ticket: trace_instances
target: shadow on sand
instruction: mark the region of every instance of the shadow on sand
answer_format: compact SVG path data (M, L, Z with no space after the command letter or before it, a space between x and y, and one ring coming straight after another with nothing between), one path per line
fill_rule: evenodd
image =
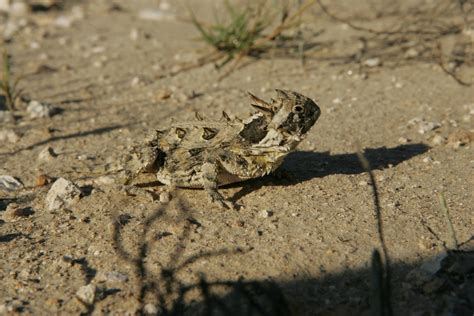
M225 187L243 187L240 191L236 192L231 199L234 203L246 195L264 186L292 185L307 181L316 178L320 178L331 175L344 174L360 174L365 172L359 161L356 153L344 154L337 154L333 155L328 152L324 152L296 151L288 155L279 170L283 173L284 177L278 177L278 169L275 175L270 175L266 177L246 181L244 186L242 183L233 184ZM424 144L419 143L415 144L406 144L391 148L384 147L374 148L368 148L364 150L365 157L370 161L372 170L382 170L386 168L393 167L418 155L420 155L428 151L430 147Z

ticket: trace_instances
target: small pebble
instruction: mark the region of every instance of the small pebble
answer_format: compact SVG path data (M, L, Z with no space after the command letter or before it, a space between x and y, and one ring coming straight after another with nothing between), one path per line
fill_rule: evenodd
M419 56L419 52L415 49L413 48L409 48L405 53L405 58L410 59L410 58L414 58Z
M342 103L342 100L340 98L336 98L332 100L333 105L334 104L338 104Z
M0 11L4 12L8 12L10 8L10 0L0 0Z
M170 90L166 89L160 89L155 95L156 99L159 100L163 100L167 99L171 97L172 93Z
M57 27L66 28L70 28L73 22L73 18L69 16L61 15L62 16L58 16L54 22L54 23Z
M139 33L137 29L133 28L130 32L129 36L132 41L134 41L138 40L139 36Z
M15 191L23 188L23 184L15 178L11 176L7 175L4 175L0 176L0 190L7 191Z
M111 272L107 272L105 275L106 280L110 282L119 282L124 283L122 282L127 282L129 279L127 275L119 272L113 271L109 271Z
M41 150L41 151L38 156L38 159L42 161L50 161L54 160L57 156L52 147L48 146Z
M260 217L263 218L267 218L272 216L273 214L274 213L270 210L262 210L259 214Z
M147 315L158 315L158 308L153 304L149 303L144 306L144 314Z
M445 142L445 138L440 135L435 135L432 139L431 141L432 145L437 146L437 145L441 145Z
M58 109L48 104L44 104L39 102L40 101L33 100L28 103L28 105L26 110L29 114L31 119L32 118L45 118L50 117L57 113Z
M468 144L473 141L474 141L474 131L464 130L460 129L453 132L449 135L447 140L447 144L455 149Z
M40 48L40 46L38 42L32 41L34 42L31 42L29 46L30 46L31 49L35 50Z
M18 22L12 20L8 20L3 29L3 33L4 39L9 40L13 38L15 34L19 31L20 27L19 23L16 23Z
M171 196L169 192L165 191L160 193L159 198L160 203L161 203L165 204L170 202L171 200Z
M171 13L165 10L149 9L144 9L139 12L138 17L139 19L152 21L156 21L171 20L175 18L175 16Z
M364 65L368 67L377 67L381 65L381 61L380 58L374 57L376 58L371 58L364 61Z
M96 286L92 284L88 284L88 285L80 287L77 291L76 293L76 297L83 303L87 305L91 305L93 304L95 300Z
M101 176L94 180L94 183L100 185L113 185L115 183L115 179L111 176Z
M431 157L425 157L425 159L424 157L422 161L425 163L429 163L434 161L433 160Z
M80 198L81 194L81 190L73 183L63 178L58 178L54 183L51 188L48 192L45 199L45 204L46 208L50 211L54 211L62 208L70 206L76 203Z
M45 186L53 182L53 178L49 177L50 176L43 174L41 174L36 178L35 183L36 187L40 187Z
M22 207L19 205L15 203L10 203L5 210L2 215L2 219L6 221L7 222L13 222L18 220L22 217L27 217L33 214L33 210L29 207Z
M29 11L27 4L23 2L17 1L15 2L13 2L10 7L9 12L11 16L19 17L27 15Z
M20 140L20 136L13 130L7 129L3 129L5 130L0 130L0 142L8 142L15 143L19 141Z
M131 81L131 85L132 87L136 87L140 85L141 83L140 78L138 77L134 77Z
M404 137L400 137L398 140L399 143L401 144L405 144L409 142L409 141L408 139Z
M418 131L420 134L424 134L434 130L440 127L441 125L440 123L434 122L429 122L423 121L419 123L419 127Z
M0 100L0 122L9 123L14 122L14 118L13 114L9 111L5 110L4 100Z

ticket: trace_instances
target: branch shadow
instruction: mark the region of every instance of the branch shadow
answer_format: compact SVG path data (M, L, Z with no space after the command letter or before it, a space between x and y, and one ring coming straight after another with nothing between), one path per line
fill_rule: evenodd
M224 249L185 255L184 250L190 238L193 222L189 220L194 212L179 201L178 205L181 213L177 222L175 217L169 217L163 208L157 209L144 220L142 233L137 238L137 243L131 248L125 246L123 232L127 229L126 224L119 222L118 214L113 215L113 242L116 253L125 264L134 266L137 279L135 297L139 303L136 315L146 315L145 305L152 301L160 315L203 315L221 315L225 316L238 315L325 315L393 315L385 312L386 302L380 299L380 289L374 281L378 281L380 271L370 264L335 272L327 272L320 266L318 275L309 275L306 269L278 279L246 279L242 276L235 280L220 279L209 281L212 277L212 271L197 272L198 280L189 283L181 280L179 272L202 259L211 260L223 254L237 254L244 255L251 250L228 250ZM390 294L395 305L395 314L446 315L471 315L474 310L474 302L472 295L474 272L474 245L472 237L457 250L444 253L441 261L438 257L395 263L390 267L394 277L391 282L394 289ZM151 252L160 251L153 239L146 236L153 232L153 223L168 222L184 226L172 253L163 257L164 262L158 270L146 261ZM432 267L435 262L439 264L427 272L426 266ZM341 257L351 255L342 253ZM233 271L238 276L240 271Z
M331 155L329 152L296 151L289 154L282 165L279 169L289 176L280 177L272 175L257 179L252 179L245 182L245 185L239 184L231 184L223 188L242 187L240 191L236 192L230 200L235 202L250 193L264 186L283 186L293 185L316 178L322 178L330 175L343 174L351 175L364 173L365 169L361 166L356 153L340 154ZM414 144L406 144L391 148L383 147L365 149L364 154L370 162L373 170L381 170L395 166L414 157L422 154L428 151L430 147L421 143Z
M196 302L187 304L177 313L172 312L168 315L298 315L302 316L319 315L390 315L381 311L384 306L377 308L378 294L376 286L371 282L374 272L373 266L368 268L350 269L333 273L324 273L319 277L298 277L291 280L263 281L250 280L229 282L229 292L216 297L214 302L205 299L212 291L204 292L202 299ZM436 271L429 273L423 270L424 266L431 264L436 258L427 258L409 263L399 262L391 266L394 278L392 285L395 289L392 294L394 302L395 315L417 314L424 315L471 315L474 310L474 301L472 297L472 284L473 270L470 261L474 259L474 248L448 252ZM251 284L255 287L250 296L241 292L240 284ZM209 282L208 286L211 290L215 286ZM257 301L259 308L252 308Z

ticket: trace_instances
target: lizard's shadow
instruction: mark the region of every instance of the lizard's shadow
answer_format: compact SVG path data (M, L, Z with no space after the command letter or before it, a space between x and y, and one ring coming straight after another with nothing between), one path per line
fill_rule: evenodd
M245 185L233 184L222 188L242 187L230 200L234 203L246 195L264 186L270 186L293 185L313 179L335 174L359 174L364 172L356 153L338 154L333 155L328 152L320 152L296 151L288 155L279 170L290 175L290 177L279 177L275 175L270 175L262 178L245 181ZM381 170L396 165L413 157L425 153L431 148L424 144L418 143L416 144L406 144L391 148L382 147L365 149L364 154L369 161L372 169Z

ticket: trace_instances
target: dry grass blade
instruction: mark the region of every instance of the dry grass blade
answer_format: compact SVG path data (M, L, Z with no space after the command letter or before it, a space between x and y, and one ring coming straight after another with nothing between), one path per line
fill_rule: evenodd
M380 253L376 250L373 255L372 259L373 277L373 284L377 287L379 292L376 297L373 298L379 306L374 306L372 310L377 311L376 315L385 315L389 316L393 315L393 311L391 303L391 279L390 260L384 236L380 200L376 181L369 162L357 145L357 155L361 165L370 177L370 185L372 189L373 202L375 211L375 215L377 222L377 230L381 249L383 256L384 264L382 264Z
M448 228L450 234L451 244L449 248L452 250L458 249L458 242L456 236L456 235L447 204L444 196L441 192L439 195L439 200L442 212L445 217Z
M12 112L16 109L15 104L17 100L20 96L23 90L18 89L18 84L22 78L20 77L13 79L11 75L11 70L10 59L5 45L3 45L2 56L2 76L0 82L0 90L5 100L6 109Z
M213 25L207 25L196 18L194 14L190 10L191 20L193 24L199 32L202 40L212 47L214 51L207 57L201 59L201 62L188 69L203 65L213 61L219 69L231 63L227 70L219 77L219 80L224 78L240 66L245 57L258 57L263 53L269 51L273 46L269 44L285 31L300 24L301 20L299 19L303 13L316 3L316 0L309 0L300 5L294 13L290 14L289 9L284 6L281 12L281 20L273 29L271 27L279 14L269 8L267 1L259 1L256 5L252 6L248 5L242 9L238 9L234 7L227 1L225 2L226 12L230 22L224 24L217 22Z
M2 67L3 69L2 74L2 78L0 82L0 88L5 99L6 108L10 111L14 111L14 100L13 87L11 83L10 68L9 58L5 46L2 52Z

